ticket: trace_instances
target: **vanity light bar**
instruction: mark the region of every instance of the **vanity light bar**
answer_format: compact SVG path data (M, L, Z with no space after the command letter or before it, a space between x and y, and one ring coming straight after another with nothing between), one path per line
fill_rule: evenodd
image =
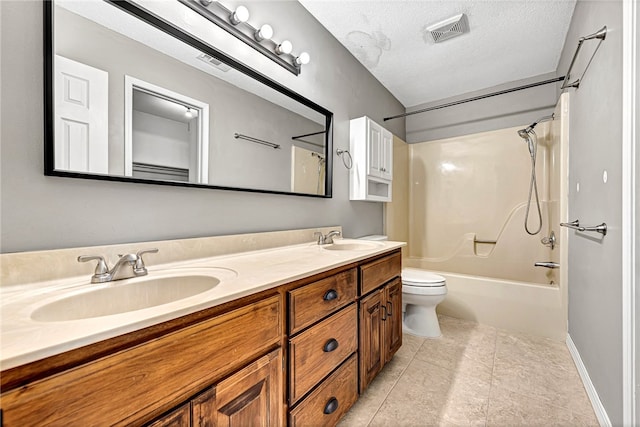
M263 24L258 28L249 23L249 10L244 6L239 6L233 11L218 1L212 0L177 0L253 48L296 75L300 75L302 65L310 63L310 55L306 52L302 52L298 55L294 54L292 43L287 40L277 42L273 40L273 28L268 24Z

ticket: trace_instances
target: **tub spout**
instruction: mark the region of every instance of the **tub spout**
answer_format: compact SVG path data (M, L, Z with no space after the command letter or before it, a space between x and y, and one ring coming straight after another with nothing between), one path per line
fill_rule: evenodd
M554 269L560 267L560 264L553 262L535 262L534 266L537 267L542 267Z

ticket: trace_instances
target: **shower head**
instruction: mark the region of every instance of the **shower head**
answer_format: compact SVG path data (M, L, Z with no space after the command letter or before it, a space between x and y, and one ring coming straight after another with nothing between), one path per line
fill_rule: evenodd
M550 114L552 115L542 117L527 127L518 131L518 135L522 138L526 140L530 139L529 138L529 135L537 125L538 124L545 121L553 120L554 118L554 114Z
M530 126L524 129L518 130L518 135L522 138L526 140L529 138L529 133L533 128Z

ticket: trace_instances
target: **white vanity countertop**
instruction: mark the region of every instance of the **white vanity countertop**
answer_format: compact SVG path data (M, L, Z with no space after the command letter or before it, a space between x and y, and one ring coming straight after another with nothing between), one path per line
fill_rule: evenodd
M308 243L199 259L155 266L149 264L149 277L165 274L208 274L207 270L222 279L213 289L193 296L158 306L117 314L78 320L46 322L35 321L30 317L33 311L47 304L94 287L116 285L121 281L104 284L90 284L90 277L72 277L61 280L0 287L1 330L0 337L1 350L0 359L0 368L4 370L173 319L322 272L405 246L403 242L387 242L374 243L371 248L334 251L325 249L313 243Z

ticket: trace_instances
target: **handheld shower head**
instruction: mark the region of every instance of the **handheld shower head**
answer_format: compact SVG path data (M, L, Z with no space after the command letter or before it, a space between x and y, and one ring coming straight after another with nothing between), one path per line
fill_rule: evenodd
M526 140L529 138L529 133L532 129L532 127L530 126L524 129L518 130L518 135L522 138Z

